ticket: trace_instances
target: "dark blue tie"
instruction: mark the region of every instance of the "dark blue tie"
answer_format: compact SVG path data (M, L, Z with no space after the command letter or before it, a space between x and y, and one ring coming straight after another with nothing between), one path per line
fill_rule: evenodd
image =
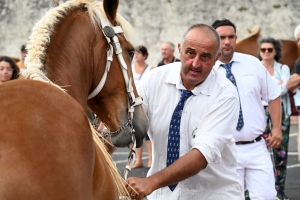
M235 78L231 71L231 68L233 61L227 64L222 64L221 66L225 68L226 70L226 76L234 85L237 89L238 90ZM236 130L240 131L244 125L243 116L242 112L241 103L240 106L239 117L237 125Z
M168 138L167 157L167 167L176 161L179 157L180 137L180 125L182 110L183 112L184 103L193 93L190 91L186 90L182 90L181 96L179 101L173 113L170 124ZM176 187L178 183L176 183L168 186L170 188L172 192Z

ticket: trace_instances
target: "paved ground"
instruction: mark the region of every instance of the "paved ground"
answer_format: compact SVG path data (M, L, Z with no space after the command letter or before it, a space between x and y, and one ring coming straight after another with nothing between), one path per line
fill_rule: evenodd
M297 134L298 130L297 117L293 117L291 121L292 121L292 123L290 131L289 154L288 159L288 167L286 185L285 193L289 198L291 200L300 200L300 164L298 160L297 143ZM118 169L122 175L127 161L128 151L125 147L124 149L118 149L114 152L112 156L117 165ZM143 167L143 168L134 169L129 173L128 177L134 176L139 177L145 177L147 173L148 169L147 167ZM146 159L148 159L145 148L144 149L143 156L144 164L146 165L148 160Z

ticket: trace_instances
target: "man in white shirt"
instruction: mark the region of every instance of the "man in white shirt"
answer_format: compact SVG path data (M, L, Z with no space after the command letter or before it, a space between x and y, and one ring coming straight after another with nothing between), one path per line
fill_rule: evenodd
M175 62L179 62L181 61L174 56L175 45L171 42L164 42L161 46L161 54L163 58L158 64L157 67L158 67L171 63Z
M242 199L243 193L239 176L236 170L237 165L236 160L235 142L233 136L239 113L239 102L236 88L225 78L212 69L213 65L220 55L219 49L220 41L218 34L212 27L202 24L198 24L190 27L185 33L182 41L178 46L182 62L172 63L150 71L139 84L139 93L143 98L143 106L150 123L149 136L153 145L153 161L146 178L133 177L126 180L126 187L132 198L138 200L146 196L151 200L163 200L167 199L178 200L187 200L228 199L233 200ZM178 106L182 106L181 102L182 98L181 94L188 92L191 96L185 101L183 109L177 110ZM171 158L178 156L178 160Z
M276 196L274 174L273 167L267 146L274 148L279 146L282 140L281 125L281 112L280 95L281 91L277 84L272 78L260 61L255 57L248 55L234 52L237 37L235 25L227 19L217 20L212 25L216 30L220 36L221 40L221 55L215 65L214 68L226 78L229 73L226 68L226 64L231 64L231 73L235 78L241 106L241 118L244 126L239 130L235 130L234 137L236 141L237 149L237 156L238 170L243 184L245 182L246 187L249 191L251 200L274 200ZM261 102L261 98L269 104L269 110L273 124L272 132L266 140L262 139L262 134L266 126L266 121L263 107Z

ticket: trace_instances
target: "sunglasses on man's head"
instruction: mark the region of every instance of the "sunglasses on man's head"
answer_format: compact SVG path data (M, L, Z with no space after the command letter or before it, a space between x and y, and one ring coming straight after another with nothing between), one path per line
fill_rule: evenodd
M265 53L267 50L270 54L271 53L273 52L273 48L262 48L259 50L263 53Z

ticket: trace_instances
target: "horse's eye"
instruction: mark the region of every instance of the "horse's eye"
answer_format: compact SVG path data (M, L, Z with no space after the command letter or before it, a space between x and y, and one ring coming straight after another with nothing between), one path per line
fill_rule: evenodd
M130 57L132 61L134 56L135 51L133 50L128 50L129 57Z

